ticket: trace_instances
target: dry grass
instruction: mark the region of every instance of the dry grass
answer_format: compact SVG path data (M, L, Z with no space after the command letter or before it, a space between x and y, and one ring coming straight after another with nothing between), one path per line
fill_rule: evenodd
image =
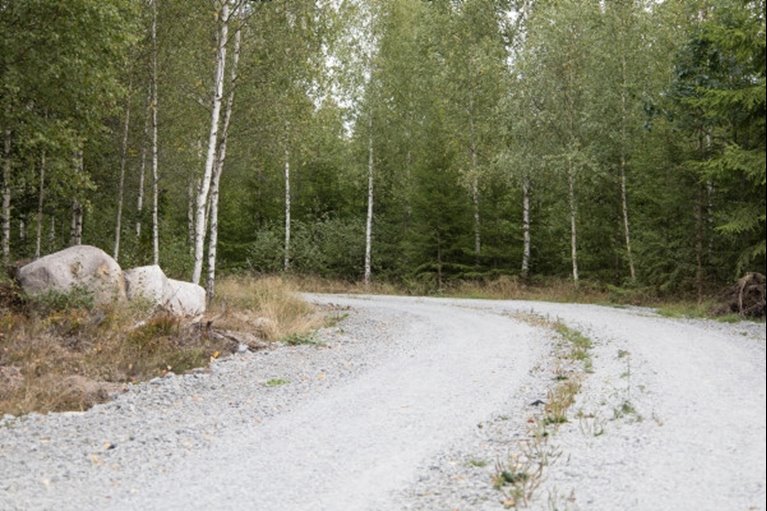
M292 288L280 280L272 278L258 280L228 278L220 283L218 297L206 315L197 321L185 320L163 314L153 314L147 304L126 304L95 307L82 294L53 295L33 300L26 299L7 283L2 283L0 307L0 415L7 413L18 415L34 411L43 412L86 409L124 388L127 384L205 366L213 359L238 349L238 339L260 339L262 344L296 335L305 335L322 325L322 315L291 292Z
M294 289L304 292L315 293L346 294L368 294L391 295L410 295L415 294L412 289L390 283L382 282L372 282L367 286L361 282L354 282L335 279L329 279L315 276L290 274L284 277L285 282Z
M417 283L405 284L398 284L383 282L374 282L367 286L359 282L352 282L308 276L292 275L287 278L292 285L304 292L364 294L409 295L428 295L464 298L489 299L507 299L564 302L593 303L608 303L617 299L612 292L605 286L583 281L579 286L574 286L571 280L551 278L536 282L528 282L515 276L503 276L481 281L456 281L445 285L441 291ZM626 300L617 300L623 304Z
M324 315L316 311L314 307L296 295L297 289L292 283L278 277L267 277L259 279L248 277L226 277L217 284L216 297L209 310L208 315L215 325L226 329L252 331L268 341L277 341L299 336L305 336L323 326L325 321Z

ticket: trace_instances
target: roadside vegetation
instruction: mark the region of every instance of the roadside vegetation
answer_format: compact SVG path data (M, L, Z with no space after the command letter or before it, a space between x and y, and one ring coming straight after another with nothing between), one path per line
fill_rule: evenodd
M542 482L547 467L559 459L561 452L551 440L560 426L572 420L572 410L583 382L593 370L591 355L593 341L583 333L559 321L535 313L515 313L514 318L534 326L546 328L556 335L553 364L549 369L553 380L546 392L546 398L532 404L541 408L528 418L529 432L510 453L508 459L497 461L495 473L490 483L503 495L502 504L507 508L522 508L528 505Z
M712 319L724 322L736 322L742 320L764 321L764 315L747 316L731 311L727 307L733 301L730 290L732 286L719 293L709 292L699 300L691 294L677 293L669 295L647 287L620 287L593 281L582 281L576 287L570 279L547 277L523 279L517 276L505 275L489 279L459 280L447 284L441 289L417 280L404 280L398 283L386 282L372 282L368 285L358 282L304 275L289 274L284 277L292 285L304 292L325 293L376 294L416 296L439 296L456 298L521 300L594 304L618 307L629 306L640 306L654 308L662 316ZM763 296L754 298L753 303L764 302Z
M79 290L68 293L51 293L28 298L10 281L0 281L0 415L86 409L125 389L127 385L174 373L178 374L207 366L213 360L239 350L265 348L272 342L309 338L312 332L324 324L324 314L296 296L292 286L278 278L253 279L243 278L226 278L219 283L216 299L203 317L183 319L150 309L148 304L135 303L95 306L89 294Z

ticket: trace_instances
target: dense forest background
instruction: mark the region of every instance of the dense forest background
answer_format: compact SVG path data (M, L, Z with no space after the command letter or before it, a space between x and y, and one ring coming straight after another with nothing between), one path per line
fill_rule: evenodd
M207 283L212 294L216 271L298 272L348 280L379 280L436 289L457 281L491 279L504 275L535 281L552 277L601 283L665 294L705 295L747 271L765 271L765 4L763 0L337 0L0 0L0 130L2 159L2 255L5 263L37 257L76 243L94 244L114 254L124 268L159 262L170 275Z

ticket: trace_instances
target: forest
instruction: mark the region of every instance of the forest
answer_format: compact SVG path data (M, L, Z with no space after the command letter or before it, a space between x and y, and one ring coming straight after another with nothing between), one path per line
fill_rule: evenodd
M487 282L504 277L539 283L557 279L644 291L655 296L706 296L750 271L765 273L765 1L755 0L0 0L0 112L3 264L11 266L78 243L106 249L124 267L159 263L170 275L204 285L212 297L217 274L288 272L356 282L387 282L434 292L459 282Z

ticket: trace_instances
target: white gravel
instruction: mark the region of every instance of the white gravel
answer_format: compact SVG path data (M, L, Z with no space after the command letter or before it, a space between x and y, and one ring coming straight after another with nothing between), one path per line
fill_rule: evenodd
M313 296L313 301L353 306L350 316L336 327L321 332L322 345L290 347L240 355L215 363L209 373L170 377L135 386L114 401L85 412L0 420L0 510L177 509L317 510L488 510L504 508L490 482L496 461L502 461L526 433L534 399L543 398L551 383L552 334L514 320L507 313L531 310L560 319L594 338L594 373L587 377L571 417L550 440L563 455L546 469L545 480L532 504L533 509L636 510L765 509L765 325L726 325L660 318L646 311L564 304L380 297ZM636 412L615 415L626 401Z

